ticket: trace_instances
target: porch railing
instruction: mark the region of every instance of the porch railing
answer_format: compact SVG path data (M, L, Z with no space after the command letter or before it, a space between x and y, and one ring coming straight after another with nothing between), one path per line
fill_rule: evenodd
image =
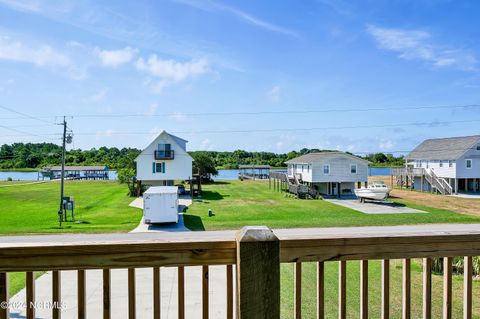
M369 260L382 260L381 318L388 318L392 312L390 305L390 259L403 259L402 318L411 318L411 258L423 258L423 318L432 318L432 278L431 257L444 257L443 292L443 318L452 318L452 262L454 256L464 256L465 266L463 305L465 319L472 318L472 256L480 256L480 224L467 225L446 225L328 228L271 230L265 227L246 227L239 231L194 232L176 233L6 237L0 237L0 305L8 301L8 272L26 272L26 305L35 301L34 271L52 270L52 302L60 303L61 282L60 270L76 270L78 283L78 318L85 318L87 305L85 293L85 271L89 269L103 269L103 318L111 318L111 303L110 270L116 268L128 268L128 308L129 318L136 318L135 268L151 267L153 272L153 285L152 305L154 318L160 318L160 267L178 267L178 318L185 318L185 289L184 266L202 266L202 302L199 311L204 319L209 317L209 299L208 273L210 265L224 265L226 274L225 282L227 318L233 318L235 305L238 318L280 318L280 263L291 263L295 264L294 279L294 312L291 317L302 318L302 262L317 262L317 281L316 286L317 318L324 318L325 314L325 275L325 262L338 262L338 318L347 318L347 263L360 260L360 303L359 318L368 318L369 298L368 290L369 274L368 270ZM0 318L9 318L8 307L0 307ZM35 308L28 305L27 318L35 318ZM52 309L52 318L60 318L60 309ZM233 291L233 280L236 276L237 290Z
M174 150L155 150L154 153L154 159L157 160L173 160L174 158Z

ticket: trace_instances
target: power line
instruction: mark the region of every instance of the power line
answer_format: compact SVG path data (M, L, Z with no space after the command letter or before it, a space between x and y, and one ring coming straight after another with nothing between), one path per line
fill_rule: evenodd
M480 104L468 104L466 105L452 105L430 106L415 106L393 107L374 107L366 108L356 107L342 108L332 107L324 109L314 110L296 110L274 111L237 112L205 112L185 113L181 112L149 114L142 113L120 114L74 114L68 115L68 117L81 118L109 118L158 117L164 117L187 116L195 117L208 116L233 116L244 115L248 116L257 115L271 115L294 114L336 113L353 112L397 111L424 110L447 109L457 109L480 108ZM43 118L54 118L59 117L54 115L50 116L39 116L33 117L22 113L18 113L31 118L40 120ZM2 119L22 119L17 117L1 118Z
M54 125L48 121L45 120L38 117L33 116L25 113L20 112L10 108L6 107L2 105L0 105L0 108L16 114L18 114L26 118L27 118L40 121L52 125Z
M480 122L480 119L474 119L472 120L444 121L442 122L438 121L428 122L419 122L397 123L373 125L362 125L340 126L311 127L309 128L283 128L261 129L224 130L216 130L182 131L173 131L170 133L179 134L212 134L235 133L252 133L275 132L300 131L330 130L349 129L376 128L386 128L410 126L434 126L464 123L475 123ZM151 132L122 132L118 131L116 132L112 132L104 133L100 132L88 133L76 133L76 135L90 136L93 135L149 135L156 134Z

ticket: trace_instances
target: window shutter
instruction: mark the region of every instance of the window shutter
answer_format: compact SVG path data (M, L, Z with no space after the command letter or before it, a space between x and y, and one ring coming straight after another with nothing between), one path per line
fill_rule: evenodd
M152 164L152 173L155 173L155 165L156 165L154 161Z
M165 167L166 165L164 161L162 164L162 173L165 173Z

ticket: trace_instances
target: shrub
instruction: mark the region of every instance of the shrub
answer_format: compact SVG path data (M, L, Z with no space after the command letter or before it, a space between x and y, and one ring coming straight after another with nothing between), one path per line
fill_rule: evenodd
M12 177L8 177L7 180L8 181L10 182L13 181Z

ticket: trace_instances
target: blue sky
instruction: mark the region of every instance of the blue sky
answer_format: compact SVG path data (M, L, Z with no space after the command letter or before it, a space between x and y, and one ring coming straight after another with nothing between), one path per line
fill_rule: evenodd
M60 126L52 125L64 114L74 134L74 143L71 147L87 149L100 146L145 147L156 133L164 129L187 139L191 150L236 150L284 152L305 147L351 151L357 153L379 151L387 152L408 151L425 138L480 134L480 106L462 107L480 103L480 48L479 37L480 3L476 1L417 0L413 1L338 1L331 0L239 1L204 0L93 1L0 0L0 105L38 119L31 118L0 108L0 143L51 141L59 143ZM457 106L437 109L411 109L424 107Z

